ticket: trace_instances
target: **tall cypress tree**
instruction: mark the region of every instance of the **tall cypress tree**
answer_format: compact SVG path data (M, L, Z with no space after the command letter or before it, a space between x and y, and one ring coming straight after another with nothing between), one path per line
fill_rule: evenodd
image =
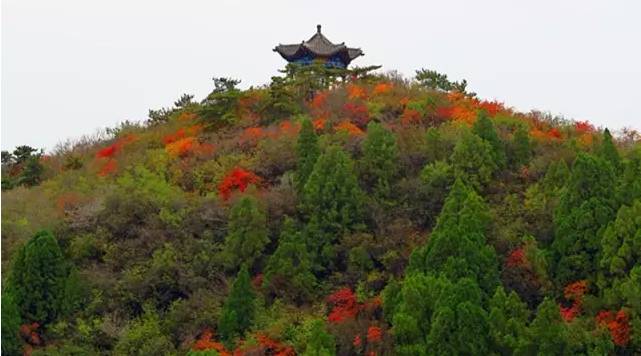
M243 335L246 330L252 325L255 313L255 294L252 288L249 273L246 265L243 265L239 271L231 289L230 293L225 301L219 321L218 326L218 330L221 336L228 344L235 338Z
M363 194L358 184L357 178L354 172L353 163L346 153L338 146L332 146L319 157L309 178L304 188L301 208L305 213L309 220L306 231L309 250L317 254L316 268L328 265L334 255L333 245L343 233L354 230L359 228L363 220L363 210L362 206Z
M265 213L260 209L257 199L251 196L245 195L232 207L229 219L228 232L225 242L225 250L232 268L236 268L240 265L246 263L251 268L261 255L265 246L269 241Z
M522 348L526 343L526 326L529 316L529 311L526 305L520 299L517 294L513 291L508 295L502 286L499 286L496 291L489 304L489 317L490 333L492 341L492 349L502 355L511 355L518 349Z
M530 140L529 133L527 129L527 125L522 125L517 128L514 134L511 145L512 145L511 158L510 160L512 165L516 167L527 164L530 160L532 153L532 148Z
M621 158L615 145L610 131L606 128L603 134L603 140L598 150L598 155L602 158L609 162L617 170L620 168Z
M491 180L498 167L496 160L493 153L493 149L489 142L472 133L467 132L463 136L457 143L450 158L456 176L460 178L477 190L480 190L488 184Z
M68 275L68 267L56 239L50 231L39 231L18 253L9 280L9 285L15 298L22 315L26 320L47 323L53 321L60 313L62 308L66 279Z
M526 346L516 352L517 354L540 355L564 355L568 345L567 338L567 330L561 318L558 305L552 299L546 298L538 307L535 318L529 326Z
M574 162L570 176L567 182L554 215L555 237L551 247L554 253L553 260L557 263L554 271L555 280L561 285L577 280L594 277L595 267L594 261L599 253L602 234L609 222L614 218L616 211L616 202L614 190L615 179L611 164L600 158L586 154L580 153Z
M496 165L500 168L504 168L506 165L505 145L498 135L490 118L485 110L481 110L478 112L477 119L473 126L473 132L481 138L489 143L491 147L492 156Z
M310 297L316 284L316 279L312 272L312 264L302 232L297 230L293 220L288 217L285 220L279 239L277 249L270 258L265 271L264 285L266 289L279 296L300 302Z
M22 343L19 336L19 330L22 320L20 316L20 312L16 303L15 298L9 289L2 291L1 306L2 323L1 324L1 349L2 355L21 355L21 345Z
M298 191L302 191L302 190L314 167L314 165L320 154L320 151L318 143L318 138L312 123L308 118L303 118L301 128L296 146L296 150L298 158L297 168L294 179Z
M361 161L361 172L363 180L369 185L372 186L374 194L381 200L389 199L391 193L390 186L393 178L397 172L398 154L398 149L394 135L382 126L381 124L372 122L368 125L367 132L367 136L363 143L363 157Z

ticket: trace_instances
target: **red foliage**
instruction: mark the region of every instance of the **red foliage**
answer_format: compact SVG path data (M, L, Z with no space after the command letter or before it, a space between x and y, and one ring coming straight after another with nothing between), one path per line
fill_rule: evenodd
M581 134L594 132L595 130L594 126L591 124L586 120L587 121L579 121L575 122L575 129L577 133Z
M113 173L117 170L117 162L113 159L109 159L108 161L103 164L98 173L99 176L107 176Z
M252 280L252 284L254 288L259 289L261 288L263 283L264 277L262 273L258 273Z
M260 127L249 127L244 130L240 137L240 142L243 143L247 143L256 144L261 138L265 137L265 133L263 129Z
M377 342L381 341L382 337L382 329L379 327L375 326L371 326L368 328L367 335L367 341L370 343Z
M325 106L328 94L327 92L320 92L315 94L310 104L311 108L313 109L317 109L317 110L322 108Z
M496 115L498 113L505 110L504 104L497 101L482 101L478 104L478 108L486 110L489 116L492 117Z
M447 107L440 107L436 109L435 114L436 119L443 121L452 119L454 108L454 107L449 106Z
M295 356L296 354L294 350L291 346L283 345L283 344L268 337L262 334L257 334L256 338L261 346L265 349L264 352L265 355L284 356Z
M218 187L219 194L224 200L228 200L231 196L232 190L236 189L240 191L240 192L244 192L250 184L259 184L261 181L260 177L257 176L253 173L245 170L239 167L235 167L232 171L228 173Z
M316 130L319 131L324 129L327 121L327 119L322 117L313 121L313 125Z
M328 321L332 323L340 323L346 320L354 318L358 314L359 308L355 295L350 288L343 288L328 296L327 299L328 303L332 304L333 307L328 316Z
M202 333L200 337L193 346L193 350L198 351L212 350L216 350L221 356L231 356L231 353L227 351L224 347L222 343L216 342L212 340L213 334L210 329L205 329Z
M560 306L560 312L562 319L563 319L568 322L572 321L580 312L580 305L576 303L574 303L569 307Z
M559 139L560 139L563 137L557 128L551 128L547 133L550 138Z
M564 288L564 297L569 300L572 301L572 305L569 307L560 306L560 313L563 319L567 321L572 321L581 311L582 304L584 296L587 290L587 280L581 280L572 283L568 285Z
M292 123L291 121L287 120L282 122L281 122L279 126L279 135L289 136L293 136L297 135L300 130L300 124L296 123Z
M100 150L96 155L97 158L109 158L113 157L118 150L119 148L117 144L114 144Z
M370 119L369 112L367 108L364 104L360 103L355 103L349 102L344 104L343 108L345 115L360 126L365 127Z
M421 120L421 114L418 110L409 108L406 107L403 112L401 116L401 120L400 121L402 125L420 124Z
M35 322L30 324L22 324L19 329L19 333L24 340L30 345L37 346L42 344L42 340L40 336L37 331L40 327L39 323Z
M514 267L523 265L525 262L525 255L523 247L519 247L510 252L510 253L507 258L505 263L507 267Z
M629 317L624 310L619 310L615 315L610 311L600 311L596 318L597 325L607 327L610 332L613 342L619 346L625 346L628 344L630 337L630 330Z
M359 334L354 337L353 344L356 347L360 347L362 344L362 340Z

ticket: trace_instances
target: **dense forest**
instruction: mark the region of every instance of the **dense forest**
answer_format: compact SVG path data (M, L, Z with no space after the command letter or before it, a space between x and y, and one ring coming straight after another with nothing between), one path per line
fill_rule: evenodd
M212 93L200 101L185 93L170 107L150 111L146 122L128 122L57 146L50 153L26 146L2 152L2 355L310 355L641 355L641 135L630 128L616 132L541 112L521 113L500 102L480 99L466 85L431 70L419 70L411 80L392 72L378 75L374 68L334 69L319 65L289 66L264 86L240 90L236 79L214 78Z

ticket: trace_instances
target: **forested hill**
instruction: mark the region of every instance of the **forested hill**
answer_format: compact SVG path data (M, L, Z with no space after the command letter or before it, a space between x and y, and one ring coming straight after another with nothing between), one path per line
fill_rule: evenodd
M216 78L211 94L199 101L185 94L170 107L151 111L145 123L126 122L100 133L60 145L49 155L26 146L2 153L2 355L9 355L307 355L641 355L641 138L633 129L616 132L539 112L521 113L500 102L483 100L467 90L467 82L454 82L438 73L421 69L413 79L371 73L371 68L342 71L315 65L289 68L265 86L240 91L237 80Z

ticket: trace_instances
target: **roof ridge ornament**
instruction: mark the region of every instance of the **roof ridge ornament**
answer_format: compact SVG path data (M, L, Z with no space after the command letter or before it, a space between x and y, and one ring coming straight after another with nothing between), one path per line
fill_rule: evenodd
M317 24L317 33L320 34L321 32L321 24Z

